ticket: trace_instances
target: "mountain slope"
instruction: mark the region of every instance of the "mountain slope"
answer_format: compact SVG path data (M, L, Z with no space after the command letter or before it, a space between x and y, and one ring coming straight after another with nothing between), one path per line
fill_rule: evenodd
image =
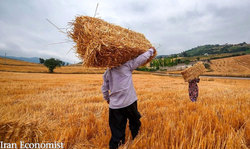
M40 63L39 58L37 57L29 57L31 58L27 57L20 57L10 56L6 56L6 58L18 60L29 62L34 63ZM5 56L0 56L0 57L5 58Z
M199 56L207 54L214 54L231 53L240 53L238 52L245 53L250 53L250 44L248 44L244 42L244 43L237 44L233 44L217 45L219 44L213 45L205 45L196 47L181 53L180 52L180 56L186 57Z
M23 66L21 65L30 66L41 66L41 64L34 63L25 61L19 60L8 58L6 58L0 57L0 64L3 65L10 65Z

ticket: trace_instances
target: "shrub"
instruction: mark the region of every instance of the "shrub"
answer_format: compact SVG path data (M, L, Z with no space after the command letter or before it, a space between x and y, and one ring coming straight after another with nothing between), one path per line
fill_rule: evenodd
M190 62L190 60L185 60L184 64L185 63L187 66Z

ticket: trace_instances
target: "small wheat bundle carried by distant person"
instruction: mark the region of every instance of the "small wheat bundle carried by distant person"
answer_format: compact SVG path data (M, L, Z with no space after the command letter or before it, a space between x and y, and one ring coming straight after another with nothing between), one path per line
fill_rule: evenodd
M187 82L188 82L195 79L200 78L198 77L206 71L206 68L204 66L202 62L199 62L197 63L193 66L189 68L188 68L181 72L182 75L186 83Z
M150 48L153 47L149 41L145 37L143 34L132 31L113 24L111 24L100 19L87 16L79 16L74 20L72 29L68 33L73 40L76 44L75 47L78 54L83 60L83 66L90 67L107 67L112 68L121 65L130 60L135 58L141 54L145 52ZM156 55L156 51L155 55L146 62L150 62Z

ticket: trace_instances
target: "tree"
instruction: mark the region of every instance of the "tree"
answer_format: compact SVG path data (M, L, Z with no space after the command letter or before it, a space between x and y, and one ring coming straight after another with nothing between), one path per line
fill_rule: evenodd
M62 65L62 61L58 60L59 59L49 58L51 59L47 59L44 61L44 65L48 68L50 73L53 73L53 70L57 67L63 66Z
M62 62L62 66L65 66L65 62Z
M159 62L159 60L158 59L154 59L152 62L152 66L155 67L156 70L158 70L160 65Z
M183 53L183 57L188 57L188 56L187 52L183 52L182 55Z
M180 63L181 63L181 59L177 59L177 64Z
M248 43L244 42L243 43L239 43L240 46L242 46Z
M39 58L40 64L44 64L44 60L45 61L43 58Z

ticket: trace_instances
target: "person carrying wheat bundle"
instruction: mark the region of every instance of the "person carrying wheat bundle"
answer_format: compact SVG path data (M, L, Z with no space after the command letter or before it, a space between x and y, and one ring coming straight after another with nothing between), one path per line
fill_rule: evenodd
M148 51L140 55L136 58L131 60L120 66L109 69L107 69L103 76L103 80L102 91L105 99L109 105L109 123L112 135L110 140L109 145L111 149L117 149L120 145L125 143L125 131L126 127L127 119L129 120L129 126L132 136L132 140L136 137L140 128L141 124L140 120L141 116L137 108L137 98L132 79L132 72L138 67L145 63L149 58L153 56L156 51L154 48L150 48Z
M201 62L196 63L194 66L193 66L181 72L182 75L185 81L189 83L189 87L188 91L189 93L189 97L192 102L196 102L198 97L198 92L199 92L197 83L201 82L200 81L199 76L206 71L206 70L203 63Z

